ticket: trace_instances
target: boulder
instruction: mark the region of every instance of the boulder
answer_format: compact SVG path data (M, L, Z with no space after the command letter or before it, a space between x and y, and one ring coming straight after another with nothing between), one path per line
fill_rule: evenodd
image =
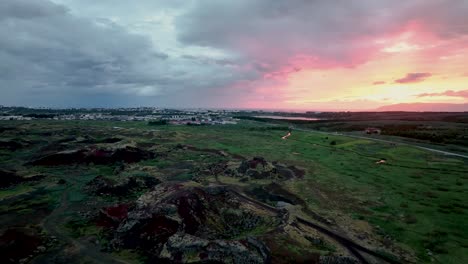
M232 263L236 264L251 263L266 263L270 253L268 247L262 242L254 238L249 238L237 241L235 240L210 240L204 239L187 234L177 233L169 238L165 244L159 255L160 259L167 260L173 263L197 263L201 262L214 263Z
M221 261L225 258L233 263L263 263L269 256L268 249L263 243L255 239L245 238L246 234L260 226L276 226L280 224L280 219L276 212L272 212L252 204L246 205L242 197L223 186L193 187L170 183L158 185L151 191L141 196L136 202L135 207L128 211L127 217L122 220L113 217L112 221L121 221L114 232L115 236L112 244L117 248L139 249L147 254L156 261L167 261L171 263L176 263L198 261ZM198 252L195 257L192 252Z

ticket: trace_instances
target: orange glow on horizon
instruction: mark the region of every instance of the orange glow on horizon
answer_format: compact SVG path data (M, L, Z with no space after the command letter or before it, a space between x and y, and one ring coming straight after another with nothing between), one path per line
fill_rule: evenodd
M262 85L258 85L255 89L256 94L264 95L259 99L248 102L248 106L254 106L261 108L281 107L295 109L309 109L313 107L353 109L373 109L380 106L401 103L468 103L467 96L443 95L445 91L463 91L468 89L468 77L465 72L468 65L468 38L455 41L439 40L428 32L412 32L405 28L404 32L399 33L373 41L379 50L371 59L364 63L349 67L318 67L313 64L313 57L296 57L292 59L288 66L274 74L265 74L264 80L282 80L281 84L270 86L266 82ZM425 73L423 77L413 80L395 82L411 73ZM414 26L410 29L421 29L420 25ZM270 95L273 90L275 95Z

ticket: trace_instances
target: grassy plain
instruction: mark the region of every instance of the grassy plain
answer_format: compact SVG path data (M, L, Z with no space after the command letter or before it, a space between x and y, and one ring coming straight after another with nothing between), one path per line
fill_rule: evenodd
M251 121L243 121L237 125L211 126L149 126L143 122L108 122L86 121L75 122L35 121L31 122L1 122L1 126L28 126L29 134L22 139L40 142L44 140L43 130L53 133L47 137L54 137L54 131L78 131L82 127L90 128L105 135L117 136L124 131L126 137L140 143L157 145L161 148L183 144L191 145L198 148L220 150L245 157L261 156L268 160L294 165L305 169L306 173L303 179L292 179L282 183L283 187L300 197L312 211L336 223L349 236L367 232L376 234L385 240L392 241L415 254L418 263L427 263L433 258L440 263L468 263L468 160L437 154L407 146L384 143L335 135L301 131L293 131L292 136L285 141L280 138L286 131L270 129L268 124ZM36 173L48 173L50 183L64 178L70 186L67 198L69 203L79 208L90 198L82 191L88 181L97 175L113 175L112 168L104 166L95 166L90 169L79 167L73 169L57 167L36 168ZM23 183L0 191L3 215L14 210L19 215L28 216L32 212L22 211L26 208L7 208L9 199L25 200L24 194L46 189L50 193L34 203L47 203L45 210L59 203L61 187L44 184ZM17 160L27 160L44 145L40 145L10 153L2 151L0 158L0 167L22 169ZM153 159L140 162L142 166L154 166L162 170L170 166L173 161ZM185 160L195 161L201 157L188 152L177 158L178 162ZM191 174L182 173L174 176L174 180L184 181L190 180ZM387 163L375 164L380 159L385 159ZM105 199L94 203L107 204ZM99 234L98 230L83 230ZM232 183L226 178L226 183Z

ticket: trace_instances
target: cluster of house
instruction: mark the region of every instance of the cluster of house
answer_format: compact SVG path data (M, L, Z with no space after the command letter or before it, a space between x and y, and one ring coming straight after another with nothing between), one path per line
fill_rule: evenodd
M58 115L52 118L52 119L57 120L97 120L118 121L149 121L158 119L161 116L149 115L144 116L126 115L112 115L97 113L91 113L89 114L76 114L62 115Z
M0 116L0 120L31 120L34 118L30 117L26 117L19 115L7 115L3 116Z
M214 125L219 124L223 125L230 124L237 124L237 121L231 117L227 116L220 116L211 114L209 115L174 115L162 116L161 119L166 121L170 124L177 125Z
M140 114L110 114L99 111L88 113L59 114L47 116L40 116L6 115L0 115L0 120L27 120L40 119L63 120L95 120L118 121L165 121L165 123L177 125L214 125L219 124L223 125L230 124L237 124L237 121L230 116L228 112L214 111L206 111L200 112L190 111L186 112L182 111L172 111L164 110L162 111L155 111L151 114L142 115Z

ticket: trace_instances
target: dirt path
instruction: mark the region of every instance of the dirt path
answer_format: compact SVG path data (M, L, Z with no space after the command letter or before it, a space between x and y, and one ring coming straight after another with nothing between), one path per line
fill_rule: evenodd
M298 216L291 216L291 213L286 208L286 213L282 210L259 201L248 196L239 191L234 187L230 186L232 191L242 200L248 203L254 204L262 208L269 210L283 216L282 217L282 225L278 228L282 229L287 225L297 225L297 223L309 226L318 231L330 237L341 245L345 248L363 264L371 263L360 253L362 252L372 256L378 259L387 263L395 264L400 262L395 260L384 255L380 254L357 243L353 241L345 236L340 234L336 231L334 231L323 226L312 222Z
M366 259L358 252L361 251L377 258L385 261L389 263L401 263L382 254L379 254L365 247L358 244L350 239L343 236L335 232L317 224L311 222L300 217L296 217L296 220L300 223L308 226L313 228L322 233L332 238L338 242L346 248L355 255L357 256L360 261L364 263L368 263Z
M100 251L100 247L96 245L89 242L76 239L71 236L66 232L58 228L63 222L63 213L67 210L69 205L68 200L68 189L65 189L61 197L60 204L49 216L45 218L41 224L44 230L51 236L55 236L59 241L64 243L73 247L74 251L73 252L81 257L85 258L93 263L117 263L130 264L122 260L117 259L110 255ZM48 263L47 259L45 259L38 257L33 263Z

